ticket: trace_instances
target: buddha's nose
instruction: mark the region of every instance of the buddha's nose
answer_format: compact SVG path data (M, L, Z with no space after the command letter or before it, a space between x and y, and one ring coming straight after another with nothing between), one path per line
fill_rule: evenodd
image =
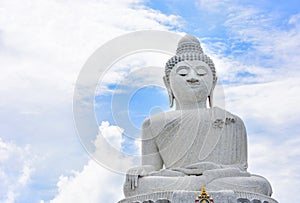
M189 78L191 79L187 79L187 83L188 82L192 83L199 82L199 80L195 78Z

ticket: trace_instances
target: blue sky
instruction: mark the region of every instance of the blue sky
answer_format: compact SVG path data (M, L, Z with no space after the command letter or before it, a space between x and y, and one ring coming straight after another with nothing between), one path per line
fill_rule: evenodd
M192 0L188 1L170 0L160 0L150 1L134 0L46 1L30 0L25 2L18 0L5 0L0 2L0 95L0 202L10 203L45 202L115 202L122 197L122 184L125 176L111 171L113 169L95 162L100 153L107 148L101 144L101 137L106 138L115 148L128 153L138 153L139 142L125 135L138 136L139 126L144 118L152 113L168 108L168 101L162 85L160 71L152 75L160 76L153 80L157 85L148 87L134 86L135 93L129 102L126 96L126 107L121 101L126 92L115 92L115 86L134 70L137 75L145 79L150 78L138 72L138 67L163 66L168 56L151 54L145 57L132 58L122 64L130 65L107 74L107 82L103 85L104 93L98 92L95 96L95 112L100 128L98 134L89 135L90 144L94 146L94 152L84 148L77 134L73 116L72 103L75 84L81 69L90 56L102 45L118 36L134 31L148 29L169 31L193 34L199 38L205 51L215 61L220 83L224 89L226 109L243 118L248 132L249 171L266 177L272 184L275 198L280 202L296 202L300 200L296 194L300 188L300 149L299 105L300 45L300 4L297 0L281 1L264 0L255 2L251 1ZM135 127L132 135L118 117L112 116L110 111L129 110L130 123ZM119 162L118 167L126 168L132 164L135 160L127 159ZM111 106L112 95L117 98Z

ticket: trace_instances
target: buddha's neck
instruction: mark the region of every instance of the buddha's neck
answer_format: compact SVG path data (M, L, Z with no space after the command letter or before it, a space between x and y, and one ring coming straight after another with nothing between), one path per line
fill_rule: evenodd
M207 107L206 101L202 101L190 103L180 102L179 103L176 99L176 110L186 110L201 109L206 109Z

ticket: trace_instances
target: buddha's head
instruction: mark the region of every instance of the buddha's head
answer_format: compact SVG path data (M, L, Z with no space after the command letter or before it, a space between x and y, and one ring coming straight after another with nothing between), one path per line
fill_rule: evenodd
M203 52L198 39L191 35L186 35L179 41L177 50L175 56L168 60L165 67L165 72L164 81L168 91L170 103L170 107L172 107L175 99L177 103L187 104L200 103L204 103L208 100L210 108L212 104L213 91L217 81L216 71L212 60L207 56Z

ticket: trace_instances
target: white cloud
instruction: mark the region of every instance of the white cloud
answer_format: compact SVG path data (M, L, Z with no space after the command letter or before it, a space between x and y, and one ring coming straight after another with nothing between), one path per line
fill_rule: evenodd
M261 175L267 178L270 182L273 188L273 197L280 202L296 202L300 199L295 195L300 187L300 178L298 174L300 167L299 135L300 129L298 125L300 117L300 110L298 106L300 99L298 92L300 91L300 84L297 77L290 77L267 83L243 85L237 86L225 86L226 100L226 109L242 117L248 130L249 172Z
M288 22L289 24L293 24L297 26L300 24L300 14L294 14L296 15L292 15L289 20Z
M22 184L28 180L29 173L34 177L34 185L27 191L26 195L18 197L24 202L31 202L39 198L47 200L51 199L54 192L53 178L58 178L57 174L62 174L72 168L80 171L81 163L87 159L82 155L83 151L76 136L72 115L72 100L74 85L80 70L87 58L100 46L113 38L130 31L145 29L167 30L173 27L180 26L179 17L172 15L165 15L157 11L146 8L142 5L143 1L135 0L97 0L85 1L81 0L69 1L47 1L31 0L24 2L20 0L0 1L0 57L1 64L0 85L0 94L3 99L0 100L1 113L0 132L8 132L4 138L8 137L17 144L30 144L32 151L40 157L34 173L27 168L21 168L23 176L18 181ZM0 190L8 193L13 200L21 187L12 187L10 194L7 190ZM12 159L0 164L0 168L13 163ZM103 180L109 180L109 173L103 172ZM118 139L114 139L115 143L120 143ZM113 192L121 193L121 190Z
M146 86L154 85L159 86L164 86L163 81L163 77L166 63L172 56L169 54L159 52L151 51L141 51L128 56L116 62L113 66L106 70L105 74L102 79L99 83L97 87L97 95L123 93L127 90L131 88L140 88ZM111 89L107 87L110 85L117 85L117 88Z
M239 84L243 84L260 83L267 82L273 80L274 80L275 77L274 70L265 68L256 64L248 65L244 63L239 60L232 58L234 57L218 55L208 50L207 55L208 55L212 58L215 65L218 77L220 81L228 83Z
M0 89L1 93L7 95L6 100L0 103L2 105L8 104L12 101L17 100L17 97L22 97L23 103L22 111L40 111L45 109L38 109L36 103L44 103L48 105L71 101L72 92L76 77L81 67L94 50L108 40L132 30L151 29L166 30L171 27L179 25L178 21L178 17L165 15L154 10L151 10L141 6L136 6L140 1L82 1L40 1L32 0L25 3L17 0L10 1L1 1L0 5L4 10L0 14L1 40L3 44L0 55L2 72ZM18 91L19 95L14 95L9 92L13 90Z
M123 136L124 129L120 128L119 126L111 125L107 121L103 121L99 129L99 133L96 138L94 142L95 147L95 151L91 153L91 156L99 163L103 166L113 171L119 173L124 174L127 170L135 165L139 164L140 160L139 161L140 156L132 156L123 150L124 145L127 144Z
M300 155L300 150L299 146L300 142L300 137L291 138L287 140L279 141L274 138L265 139L263 135L258 135L260 136L250 137L249 142L249 171L252 173L264 176L269 180L272 186L273 190L273 197L279 202L295 202L300 201L296 194L299 192L300 184L299 177L300 163L299 157Z
M273 69L271 73L274 79L279 76L286 76L299 75L298 67L300 63L299 56L300 52L299 48L300 44L300 31L299 29L300 23L296 20L298 15L291 16L290 19L286 19L289 23L293 23L293 27L288 28L281 28L288 26L288 22L280 27L276 25L279 20L282 21L275 13L268 13L254 7L250 7L236 6L234 10L228 15L225 25L226 26L231 38L236 39L237 42L250 43L250 50L245 50L243 57L238 58L245 63L258 65L262 68L268 69L272 68Z
M122 192L123 176L113 173L102 167L93 160L90 160L84 167L82 171L78 172L74 172L74 176L60 176L59 180L57 184L58 189L59 193L54 199L49 202L54 203L70 203L74 202L83 203L89 202L92 203L105 202L110 203L116 202L122 198Z
M99 146L98 146L102 136L103 137L108 141L109 145L110 144L114 147L119 150L121 150L122 146L122 144L124 141L122 137L122 135L123 131L125 130L117 126L110 126L109 122L107 121L102 121L102 122L99 128L99 135L97 135L97 138L95 142L96 148L97 149L99 149Z
M33 171L32 164L33 158L30 154L29 146L23 148L18 146L11 142L7 142L3 141L0 136L0 196L0 202L7 203L11 203L15 202L22 191L26 189L30 181L31 175Z
M227 5L234 3L232 2L237 2L234 0L197 0L196 3L196 5L206 10L209 10L211 12L216 12L220 10L220 8L225 8L229 6Z
M107 121L103 122L99 128L99 133L94 143L96 147L95 152L91 155L95 160L91 159L83 168L83 170L78 172L76 171L70 176L60 176L59 180L57 184L58 189L58 193L54 199L49 202L54 203L68 203L74 202L83 203L88 202L92 203L105 202L116 202L122 198L123 198L122 191L122 187L124 180L124 176L117 173L124 173L124 171L119 171L120 167L125 171L133 165L133 159L117 154L108 145L109 142L114 147L118 148L119 152L121 152L120 148L123 141L122 136L123 129L122 129L117 126L109 125ZM103 165L107 167L118 166L118 168L110 168L111 170L102 167ZM106 157L106 163L103 163L102 157ZM103 138L105 138L108 142L107 144ZM104 165L109 162L110 165ZM99 165L99 161L100 163L102 166Z
M261 126L269 127L271 129L278 127L280 128L290 126L297 123L300 118L300 109L297 107L300 101L300 97L298 96L298 92L300 92L300 84L299 80L295 77L291 78L287 78L279 80L275 82L266 83L260 84L244 85L238 86L224 86L227 100L226 104L228 109L241 115L245 119L252 122L257 124L261 123Z
M229 82L242 84L249 83L258 83L276 81L280 77L292 77L299 76L299 70L300 61L299 57L300 51L300 28L299 14L292 15L288 17L281 16L275 11L267 11L262 3L259 8L256 4L249 3L245 4L237 1L223 2L216 0L213 1L199 0L198 3L200 10L208 9L209 14L213 11L218 11L218 16L223 18L223 22L224 30L220 29L220 32L225 32L227 38L204 38L204 47L213 58L217 66L217 70L220 74L222 80Z
M136 150L138 154L141 154L142 142L141 140L137 139L134 141L135 147L136 145L137 150Z

